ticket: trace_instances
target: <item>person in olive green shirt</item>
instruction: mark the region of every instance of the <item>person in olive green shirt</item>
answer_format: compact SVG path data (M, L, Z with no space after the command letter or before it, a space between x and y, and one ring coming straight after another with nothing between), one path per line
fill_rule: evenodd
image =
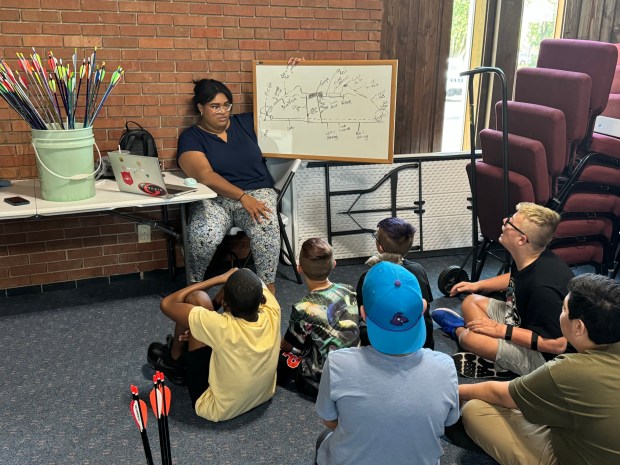
M466 401L462 411L463 423L468 434L481 448L501 464L548 464L573 465L586 464L599 465L620 463L620 442L617 435L620 430L620 342L620 283L599 275L585 274L572 279L568 286L569 293L564 301L560 321L562 333L578 353L560 355L529 374L509 382L488 382L459 386L460 402Z

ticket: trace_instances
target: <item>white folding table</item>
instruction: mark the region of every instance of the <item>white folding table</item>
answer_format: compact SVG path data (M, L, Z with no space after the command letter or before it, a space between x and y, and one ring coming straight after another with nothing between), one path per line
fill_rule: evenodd
M197 190L170 198L152 197L119 191L116 181L107 179L96 182L96 192L94 197L80 201L62 202L48 201L43 199L41 195L40 183L38 179L14 180L11 186L0 188L0 220L27 218L95 212L107 212L125 217L137 222L148 224L178 239L180 235L167 225L167 206L171 205L184 204L200 200L217 197L215 193L209 188L201 184L196 185ZM119 209L135 207L136 208L162 206L164 217L163 223L116 211ZM3 199L15 196L20 196L30 201L28 205L14 206L7 204ZM181 207L182 240L184 251L187 242L186 233L186 219L185 208ZM174 272L174 249L171 242L173 238L169 237L168 246L168 263L172 273ZM167 171L165 178L167 184L183 185L183 179ZM188 280L188 271L186 266L186 279Z

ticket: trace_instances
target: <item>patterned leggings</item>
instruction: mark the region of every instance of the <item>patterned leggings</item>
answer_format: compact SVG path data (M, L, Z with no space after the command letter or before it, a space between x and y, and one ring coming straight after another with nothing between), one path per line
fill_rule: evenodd
M237 200L221 197L195 202L190 205L190 210L188 230L188 254L187 261L190 272L190 279L194 282L202 281L206 270L218 246L232 226L236 226L242 229L250 239L250 246L256 267L258 277L266 284L274 283L280 251L280 237L279 226L276 215L277 209L277 193L270 187L247 191L249 195L265 203L273 212L268 220L264 218L261 223L254 223L253 219Z

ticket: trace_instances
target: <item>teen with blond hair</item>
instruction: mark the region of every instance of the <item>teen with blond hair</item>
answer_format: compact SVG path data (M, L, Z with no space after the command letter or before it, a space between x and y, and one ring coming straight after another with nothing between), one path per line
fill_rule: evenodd
M450 309L436 309L432 314L433 320L467 352L458 353L454 357L459 373L467 377L494 377L503 371L523 375L531 372L570 347L560 331L559 318L568 283L573 276L572 272L562 260L546 248L552 238L560 219L557 213L547 208L531 203L519 203L516 208L516 213L504 219L499 241L511 254L513 261L510 272L478 282L459 282L451 289L451 295L470 293L462 303L462 317ZM506 292L506 300L496 300L480 293Z

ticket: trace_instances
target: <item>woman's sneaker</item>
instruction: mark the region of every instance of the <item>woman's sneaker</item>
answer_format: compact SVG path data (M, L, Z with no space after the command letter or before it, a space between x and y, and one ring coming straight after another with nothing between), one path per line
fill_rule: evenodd
M465 323L463 318L459 314L452 310L447 308L438 308L431 313L431 317L440 327L443 332L455 341L458 339L455 333L456 329L460 327L465 327Z

